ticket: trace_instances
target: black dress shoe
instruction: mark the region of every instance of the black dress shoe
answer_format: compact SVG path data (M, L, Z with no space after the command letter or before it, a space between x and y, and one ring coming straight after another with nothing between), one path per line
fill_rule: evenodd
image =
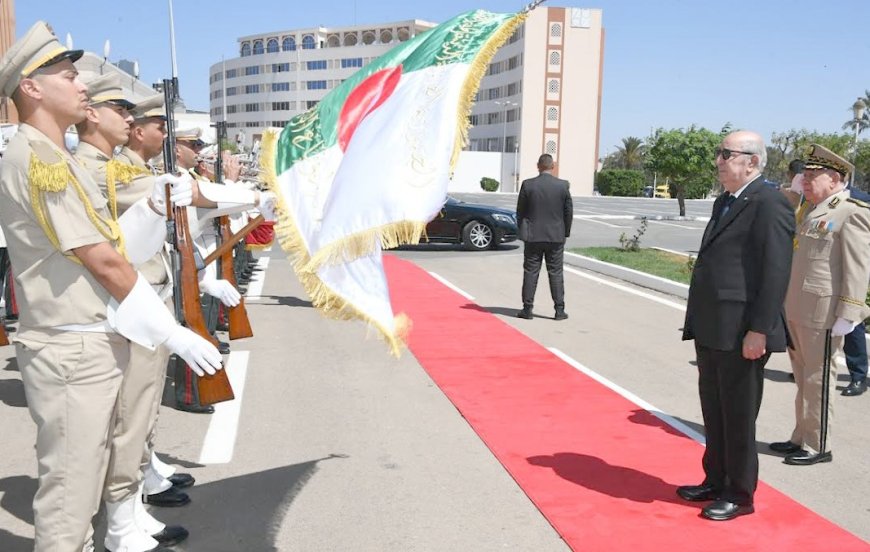
M195 478L191 475L187 473L178 473L171 475L168 479L172 484L174 489L182 489L190 487L195 483Z
M224 322L219 322L216 326L216 331L220 331L224 332L229 331L229 327L228 323Z
M817 463L832 462L832 452L830 451L822 453L814 453L804 450L800 450L785 457L784 463L790 465L812 465Z
M176 403L176 409L179 410L192 413L205 414L210 414L214 413L214 406L212 405L184 404L186 403Z
M752 504L746 505L741 505L724 500L718 500L705 507L702 511L702 516L708 519L716 521L725 521L740 516L754 513L754 507Z
M230 347L229 343L221 341L219 341L218 344L218 349L220 354L223 355L228 355L230 352Z
M844 396L857 396L862 394L866 391L867 387L866 380L859 381L853 381L840 393Z
M704 501L715 500L718 498L719 490L708 484L704 484L700 485L691 485L681 486L677 488L676 493L685 500L690 501Z
M169 546L173 546L183 541L188 538L189 532L184 527L178 526L166 526L160 533L150 535L162 545Z
M554 319L558 321L567 319L568 317L567 313L563 310L556 310L555 314Z
M145 495L143 501L147 504L160 507L177 507L184 506L190 503L191 500L188 494L171 487L163 492L150 495Z
M790 441L786 441L784 442L773 442L769 444L769 448L773 451L778 453L789 454L802 450L800 446Z
M145 551L146 552L177 552L174 548L169 548L159 545L158 546L149 550ZM109 549L104 549L108 552L113 552Z
M523 309L517 312L516 316L519 318L531 320L533 318L532 309L523 307Z

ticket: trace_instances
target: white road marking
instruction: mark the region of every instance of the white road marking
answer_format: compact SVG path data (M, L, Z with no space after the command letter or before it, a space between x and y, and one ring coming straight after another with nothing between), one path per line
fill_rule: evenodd
M457 293L461 295L470 301L474 301L474 297L459 288L441 276L433 272L429 271L430 275L443 284Z
M253 272L245 295L246 299L259 299L262 293L266 273L271 257L262 256L258 258L257 264Z
M615 288L630 294L642 297L666 306L685 312L686 306L648 293L619 284L614 283L598 277L590 275L570 267L564 267L564 271L577 275L595 282Z
M600 224L613 228L621 228L628 229L632 227L612 224L591 218L587 217L579 216L575 215L573 219Z
M703 230L702 228L684 225L668 222L653 220L648 220L649 223L651 223L669 226L687 229L692 230Z
M211 418L203 444L199 460L199 464L223 464L228 463L232 460L237 434L248 363L250 353L246 351L232 351L229 356L224 369L229 379L235 395L235 400L215 404L215 411Z
M703 435L679 420L669 415L625 389L578 362L558 349L552 347L547 349L565 362L596 381L607 387L639 407L649 412L668 425L696 441L702 444L706 443Z

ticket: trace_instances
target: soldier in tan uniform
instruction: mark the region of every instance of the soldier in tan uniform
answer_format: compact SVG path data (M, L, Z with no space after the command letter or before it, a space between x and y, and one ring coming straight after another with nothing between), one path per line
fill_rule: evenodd
M813 145L804 170L803 193L808 203L799 210L794 256L785 307L789 332L793 342L792 367L797 385L795 404L796 420L792 435L788 441L771 443L770 449L786 454L785 463L792 465L809 465L832 460L830 431L833 414L831 395L836 383L836 371L832 356L843 345L843 337L870 313L865 301L870 275L870 205L851 198L843 185L853 166L841 157L821 146Z
M107 199L114 220L141 199L149 196L154 187L155 179L148 167L131 165L113 157L113 149L128 142L133 120L132 111L135 106L123 92L120 76L114 73L87 81L89 101L85 120L76 125L79 139L75 157L91 175ZM139 497L143 485L143 459L146 441L153 428L153 422L162 392L169 352L165 347L150 349L131 342L130 360L125 371L119 396L104 494L106 505L122 502L134 496ZM161 544L170 545L183 541L189 534L181 526L167 526L151 516L140 501L136 499L134 513L138 528ZM140 266L138 271L164 301L172 293L162 253L158 253ZM143 541L153 546L153 542L142 535L126 535L115 542L107 542L108 548L137 550L137 544L129 544L130 540ZM168 485L162 490L171 505L189 504L190 498Z
M172 200L188 204L192 194L190 183L176 176L163 177L148 198L141 200L115 222L99 187L65 148L64 131L85 118L89 99L73 63L83 52L65 49L44 22L38 22L7 51L0 63L0 95L12 98L22 122L18 132L9 144L0 167L0 222L7 240L21 303L20 329L16 338L16 355L31 415L37 426L38 488L33 502L36 552L79 552L90 549L91 520L98 507L105 474L115 406L123 374L129 359L129 340L150 348L165 345L203 373L220 369L220 356L212 345L176 323L153 290L134 268L158 252L165 239L165 196L161 188L168 183L174 188ZM137 531L133 515L133 499L109 506L107 538Z

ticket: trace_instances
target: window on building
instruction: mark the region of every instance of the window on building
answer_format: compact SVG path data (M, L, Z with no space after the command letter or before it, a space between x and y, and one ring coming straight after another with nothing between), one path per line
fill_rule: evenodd
M228 106L227 107L227 112L228 114L232 114L237 113L238 105L230 105Z
M246 42L242 44L240 53L241 57L251 56L251 44Z
M500 151L499 143L501 138L489 138L487 141L487 151L494 152Z
M398 29L397 35L398 39L400 42L404 42L410 39L410 32L408 28L406 27L402 27Z
M327 60L316 60L314 61L310 61L306 62L306 70L323 70L327 69Z
M346 33L344 39L344 46L348 47L357 45L358 41L357 33Z
M237 75L237 69L228 69L230 70L226 70L225 74L227 79L231 78L235 78Z
M515 136L506 136L505 153L515 152L517 149L517 140Z
M512 122L517 120L521 117L519 116L520 112L520 108L516 108L514 109L508 110L506 113L506 121L508 122Z
M290 107L289 101L286 101L282 102L272 102L272 110L275 111L287 111L291 108Z
M282 72L286 72L290 71L290 66L289 62L287 63L282 63L272 64L272 71L273 73Z
M217 107L213 109L213 115L218 116L222 115L223 113L223 107Z
M327 46L331 48L338 47L341 45L340 39L338 35L336 34L331 34L327 39Z
M363 62L362 58L345 58L341 60L341 68L359 68L363 67Z
M375 41L375 35L374 31L364 31L362 34L362 41L364 45L372 45Z
M232 96L237 94L238 90L236 87L230 87L226 88L225 92L227 96Z
M311 109L315 107L319 103L318 100L310 100L306 102L306 109Z
M290 82L276 82L271 84L271 91L275 92L290 91Z
M286 127L287 121L272 121L272 126L280 128Z
M260 123L258 122L257 122L250 121L245 123L245 127L250 128L256 128L260 127Z
M522 61L520 55L511 57L507 61L507 70L513 70L518 68L522 65Z
M557 146L555 141L553 140L548 140L546 143L545 149L545 153L552 155L555 155L556 153Z
M501 112L492 112L486 114L486 120L487 124L497 124L501 122Z
M480 116L476 114L474 114L469 116L469 122L472 126L476 126L478 125L480 120Z
M492 100L498 99L501 97L500 88L496 87L497 88L492 88L487 90L487 99Z
M557 79L550 79L548 82L548 93L554 94L558 94L560 86L559 85L559 80Z
M507 89L507 96L512 96L518 94L519 90L519 86L517 82L508 84Z
M327 84L326 80L316 80L314 81L307 81L306 86L307 90L327 90Z
M268 40L267 45L267 52L270 53L275 53L279 52L279 46L277 38L273 38Z
M262 40L256 40L253 44L253 53L254 55L263 54L264 52L264 45Z
M260 66L256 65L257 66L249 66L245 67L245 75L247 76L256 75L260 74Z
M562 25L558 23L555 23L551 25L550 30L550 36L556 38L558 38L562 36Z
M380 34L380 42L383 44L387 44L393 41L393 34L391 30L382 30Z
M549 60L549 64L554 66L558 66L560 65L561 57L559 52L554 51L550 53Z
M282 51L296 51L296 43L294 37L285 37L282 42Z
M245 104L245 112L247 113L252 112L256 112L260 111L260 104L258 103L247 103L249 104Z
M559 113L558 108L554 107L549 107L547 110L547 120L550 121L558 121L559 115Z
M316 45L313 35L304 35L302 42L302 49L306 50L311 49L315 49Z
M254 84L250 85L246 85L245 88L245 93L248 94L252 94L259 93L260 91L260 85L258 84Z

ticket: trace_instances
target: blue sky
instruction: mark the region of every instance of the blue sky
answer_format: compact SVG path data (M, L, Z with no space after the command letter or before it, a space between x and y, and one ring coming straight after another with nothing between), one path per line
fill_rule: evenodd
M606 34L601 139L601 153L611 152L624 136L646 137L654 127L685 127L694 123L716 130L729 121L734 127L755 129L765 136L797 127L835 132L851 116L850 105L870 87L870 40L865 27L870 18L870 1L864 0L724 0L604 0L588 3L549 1L548 5L602 8ZM178 63L182 94L190 108L208 109L208 67L224 57L236 57L237 37L258 33L319 25L334 26L415 18L439 22L467 10L515 11L525 4L514 0L355 0L330 0L321 2L196 0L174 0ZM105 39L111 39L110 60L139 60L141 77L151 83L170 75L167 0L17 0L16 27L19 35L40 18L49 21L62 41L71 32L76 47L102 53Z

